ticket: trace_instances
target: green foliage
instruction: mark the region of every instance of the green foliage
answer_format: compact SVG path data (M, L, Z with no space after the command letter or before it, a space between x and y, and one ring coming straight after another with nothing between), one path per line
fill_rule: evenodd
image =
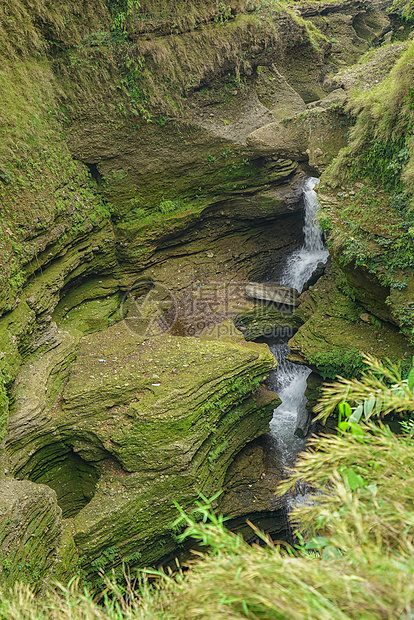
M135 55L131 58L131 52L127 45L125 50L126 54L122 63L120 63L121 83L125 88L129 95L132 103L137 112L148 122L152 122L152 116L147 108L148 94L145 84L145 59Z
M139 552L134 552L120 559L119 550L115 547L111 547L104 550L98 558L90 563L90 569L87 576L82 572L85 582L96 592L104 590L108 579L112 579L113 585L125 583L125 578L129 571L129 564L133 565L138 562L142 554Z
M214 540L214 532L210 527L206 528L200 527L200 521L204 524L211 524L221 528L228 519L214 512L214 506L223 491L219 491L210 498L208 498L199 491L200 500L195 501L195 507L188 513L176 502L174 502L180 516L172 523L171 527L176 531L182 532L177 537L178 542L183 542L190 537L200 541L203 545L212 547L212 554L217 553L219 547ZM213 534L212 538L208 534Z
M410 152L406 145L406 136L400 136L397 140L389 139L385 141L380 139L371 138L363 148L359 150L357 155L351 168L352 173L357 177L362 167L365 176L375 181L380 182L386 190L401 193L404 187L401 177L401 173L408 161Z
M127 31L128 22L140 8L140 2L137 0L108 0L108 7L112 16L113 21L113 25L112 27L115 33L125 35Z
M354 92L347 108L358 118L351 133L349 146L343 149L329 171L328 176L342 182L368 178L382 185L387 191L401 193L410 188L410 181L413 177L414 161L413 142L411 136L414 125L414 91L412 86L414 74L412 61L414 57L414 42L400 57L385 79L374 88L361 92Z
M158 210L163 214L169 214L174 212L179 209L180 205L180 204L178 200L174 201L170 200L163 200L159 205Z
M383 285L402 290L406 287L407 270L414 267L414 247L410 231L413 221L413 215L410 205L412 194L405 191L400 191L401 187L392 193L378 188L379 179L365 184L350 195L340 196L338 203L338 213L333 217L334 213L323 209L321 219L328 234L328 245L332 243L340 265L353 264L358 267L363 267L376 276ZM331 224L335 220L335 227Z
M226 4L220 0L216 1L217 8L217 12L214 18L214 21L222 24L229 20L232 16L232 10L231 5L227 4Z
M359 375L364 366L362 354L358 349L339 348L335 348L328 352L324 351L315 353L309 358L309 362L316 367L319 374L325 379L334 379L339 373L349 378L354 377Z
M394 0L391 9L394 12L398 12L402 19L408 22L414 22L414 0Z
M355 435L363 435L364 433L359 424L363 412L366 420L369 418L375 404L376 400L371 398L353 409L352 409L348 402L342 402L338 404L338 434L341 435L345 432L350 432Z
M339 259L339 264L347 264L352 261L354 262L356 266L361 266L366 265L369 261L367 254L367 244L365 239L361 239L356 236L348 236L344 242L343 249Z
M316 419L324 420L339 407L340 422L344 419L349 423L359 423L363 417L366 422L373 417L381 417L391 414L414 413L414 359L406 379L402 378L401 365L393 363L388 360L384 363L370 355L362 354L367 369L362 373L360 380L341 377L333 384L324 385L321 389L321 398L314 410L318 415Z

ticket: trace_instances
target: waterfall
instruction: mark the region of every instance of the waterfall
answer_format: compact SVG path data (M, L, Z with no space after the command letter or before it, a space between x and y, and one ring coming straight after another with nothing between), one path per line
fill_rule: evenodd
M307 379L311 371L305 366L296 365L285 359L289 352L287 343L270 345L270 349L278 363L277 371L274 375L271 387L278 393L282 403L274 412L270 425L271 434L277 439L277 449L283 468L288 468L293 466L297 454L304 448L306 440L295 435L295 431L301 418L307 417L305 392Z
M289 349L286 343L270 345L271 352L275 355L278 364L277 369L271 381L271 386L278 394L282 401L281 405L275 409L270 425L271 433L275 440L278 454L283 468L288 468L292 466L299 452L305 447L306 439L298 437L294 432L308 416L305 393L307 379L311 371L307 366L293 364L286 359ZM290 254L287 258L285 267L282 273L281 284L295 288L300 292L320 261L326 263L329 253L324 245L322 232L316 218L318 205L316 193L313 188L320 181L315 178L308 178L305 182L303 187L305 208L304 235L304 245Z
M301 293L304 285L310 277L319 262L325 263L329 255L328 251L324 245L323 234L318 224L317 217L318 202L316 193L314 190L315 185L319 183L319 179L311 177L305 181L303 190L305 207L304 236L304 245L299 249L294 251L288 258L281 277L281 284L295 288Z

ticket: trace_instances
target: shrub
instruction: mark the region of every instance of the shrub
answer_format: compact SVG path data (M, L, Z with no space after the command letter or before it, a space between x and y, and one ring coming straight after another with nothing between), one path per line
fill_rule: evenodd
M316 367L320 375L325 379L333 379L339 374L351 378L359 375L364 366L362 355L358 349L335 348L330 351L324 351L318 352L309 357L309 362Z
M179 201L163 200L159 205L158 210L163 214L168 214L173 212L177 210L179 206Z

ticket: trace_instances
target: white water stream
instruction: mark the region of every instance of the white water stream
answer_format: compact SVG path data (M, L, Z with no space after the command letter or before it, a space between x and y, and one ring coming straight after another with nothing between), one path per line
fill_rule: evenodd
M305 366L293 364L286 359L289 349L286 343L270 345L271 352L275 355L278 364L272 387L278 394L282 401L281 405L274 410L273 418L270 423L271 433L275 439L282 467L286 469L292 467L298 453L305 447L306 439L295 436L295 431L302 420L307 418L305 390L307 378L312 371ZM318 262L325 263L329 255L323 241L323 235L316 218L318 205L316 193L313 188L320 181L315 178L308 178L305 182L303 187L305 208L304 237L304 245L287 257L286 264L281 277L281 284L295 288L301 293L304 285L317 267Z
M319 179L311 177L305 181L303 189L305 209L304 234L304 245L299 249L294 251L287 259L286 264L281 277L281 284L297 289L301 293L304 285L317 267L318 262L325 263L329 255L328 251L324 244L322 231L319 226L317 219L318 200L314 187L319 183Z

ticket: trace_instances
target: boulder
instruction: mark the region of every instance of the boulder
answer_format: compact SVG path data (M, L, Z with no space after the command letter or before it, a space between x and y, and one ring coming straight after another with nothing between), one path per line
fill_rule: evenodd
M311 275L304 285L302 289L302 293L306 291L317 282L320 277L324 274L326 268L326 264L322 262L318 262L316 268Z
M306 152L308 144L307 131L303 128L296 124L283 124L279 122L274 122L263 126L249 134L246 139L247 144L254 154L262 156L276 154L281 157L285 157L289 159L301 161L307 159Z
M299 305L298 294L298 290L288 287L274 284L256 283L249 283L246 287L246 294L248 297L260 300L272 302L278 305L293 307L297 307Z

